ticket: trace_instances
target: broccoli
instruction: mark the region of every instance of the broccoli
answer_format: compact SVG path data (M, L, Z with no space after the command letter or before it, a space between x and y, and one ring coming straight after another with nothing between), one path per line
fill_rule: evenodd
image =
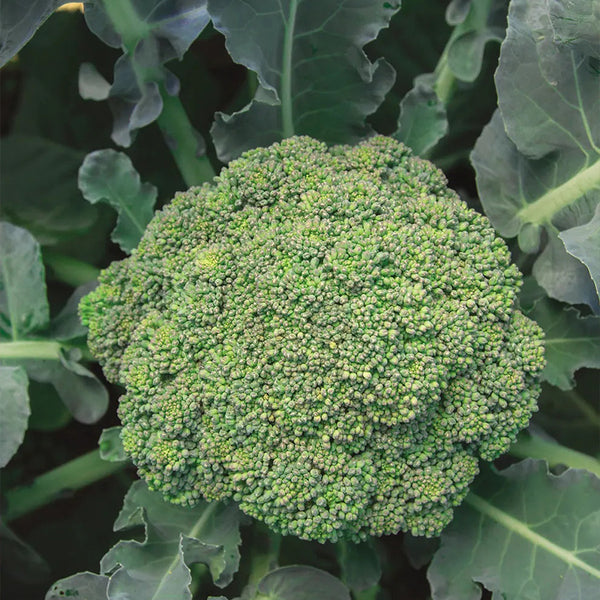
M215 501L232 498L243 511L281 533L319 541L356 540L404 531L434 537L448 524L478 471L478 458L489 461L506 451L535 409L544 364L542 331L515 307L522 277L486 218L466 206L448 186L442 172L393 139L377 136L359 145L330 147L308 137L294 137L268 147L251 150L225 168L213 183L181 193L152 220L137 250L102 273L99 287L81 301L80 314L89 329L89 346L101 362L108 378L126 387L119 407L124 447L149 485L175 504L192 505L202 498Z

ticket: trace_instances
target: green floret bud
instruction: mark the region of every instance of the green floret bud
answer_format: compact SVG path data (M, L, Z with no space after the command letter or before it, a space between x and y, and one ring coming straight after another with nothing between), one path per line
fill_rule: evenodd
M312 138L298 137L248 152L225 168L213 183L180 194L154 218L132 256L102 272L99 287L81 302L81 318L89 327L89 346L103 365L107 377L127 388L119 407L124 445L145 480L172 502L190 506L202 499L234 499L244 511L281 533L319 541L356 540L404 531L434 537L448 524L478 471L478 459L491 460L504 453L535 410L544 361L542 331L515 307L522 278L487 219L466 206L448 186L442 173L394 140L378 136L359 145L328 147Z

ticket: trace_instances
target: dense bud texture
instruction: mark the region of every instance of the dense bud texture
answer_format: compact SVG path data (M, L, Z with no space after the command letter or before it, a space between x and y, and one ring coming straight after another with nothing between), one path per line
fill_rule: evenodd
M90 329L89 342L109 378L127 388L119 407L124 445L145 480L169 500L183 504L233 498L245 512L282 533L322 541L406 532L434 536L451 520L453 507L461 502L478 470L478 457L490 461L506 450L534 412L544 360L541 329L515 308L521 276L487 219L469 208L447 187L444 177L431 163L411 156L409 149L389 138L377 137L355 147L327 147L314 139L299 137L249 152L225 168L214 183L178 195L152 222L133 256L104 270L99 287L82 301L81 316Z

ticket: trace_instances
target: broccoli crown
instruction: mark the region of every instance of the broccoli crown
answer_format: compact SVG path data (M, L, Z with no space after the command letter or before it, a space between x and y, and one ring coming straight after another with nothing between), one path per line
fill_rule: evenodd
M331 147L304 136L248 152L225 168L215 182L180 194L153 219L134 254L104 270L99 287L84 299L79 312L89 328L89 343L109 378L126 387L119 408L124 446L150 486L177 504L233 498L242 510L280 532L314 540L360 539L407 530L417 535L435 536L448 523L478 470L478 457L490 461L506 450L535 410L543 359L542 330L514 307L521 280L503 241L496 236L488 220L466 206L448 186L442 173L394 140L379 136L359 145Z

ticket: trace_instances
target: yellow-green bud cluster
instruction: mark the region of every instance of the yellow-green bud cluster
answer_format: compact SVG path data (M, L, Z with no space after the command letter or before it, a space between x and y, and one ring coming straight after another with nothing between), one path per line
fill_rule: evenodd
M392 139L377 136L355 147L326 145L306 137L296 137L263 149L252 150L230 164L212 184L180 194L153 220L133 256L105 270L99 287L82 301L81 313L90 330L89 343L110 378L127 388L119 407L125 447L149 485L177 504L233 498L243 511L283 533L321 541L405 532L434 536L451 520L453 507L461 502L478 470L478 457L489 461L504 452L535 409L543 360L542 330L514 307L521 280L503 241L496 236L487 219L467 207L446 185L444 177L431 163L411 156L410 151Z

